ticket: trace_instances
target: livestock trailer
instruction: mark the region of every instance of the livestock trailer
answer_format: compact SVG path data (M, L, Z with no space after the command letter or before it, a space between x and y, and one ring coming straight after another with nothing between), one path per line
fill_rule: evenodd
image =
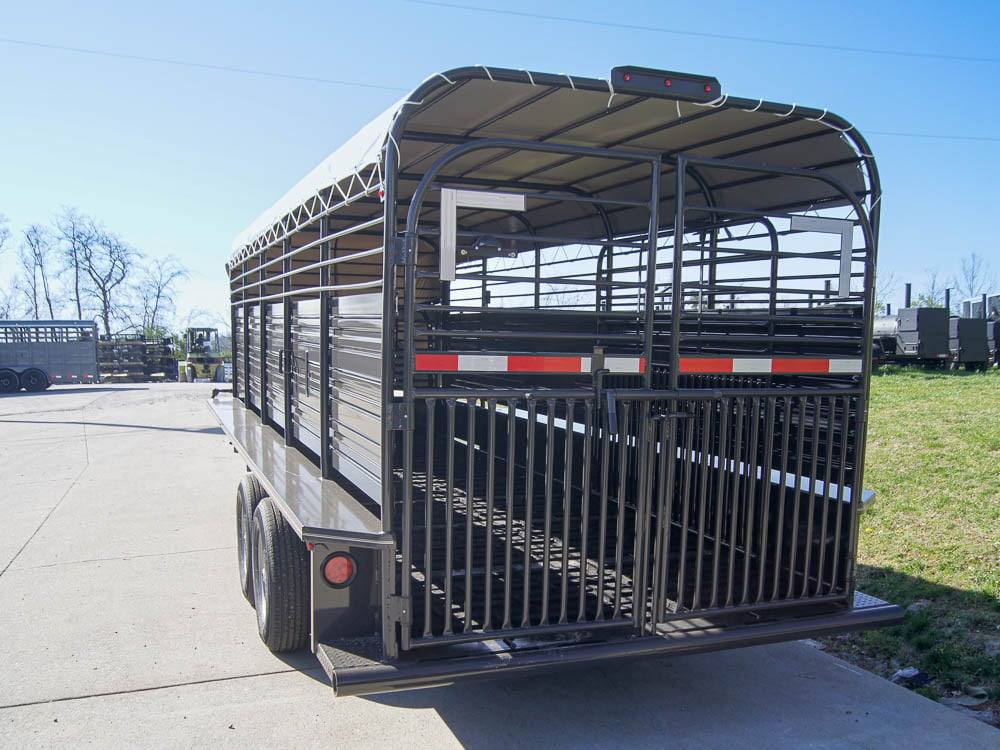
M711 77L622 66L603 79L474 66L435 75L337 149L238 237L229 263L234 359L233 393L210 404L249 471L237 490L238 561L243 592L256 607L260 635L275 652L309 645L340 695L373 693L578 663L744 646L898 623L900 609L855 590L858 519L871 495L862 489L880 187L874 157L857 129L827 110L732 97Z
M174 355L173 339L169 337L148 337L141 333L126 333L122 334L101 334L98 343L98 356L102 380L125 380L133 382L142 382L156 380L171 380L177 378L177 361Z
M874 345L880 361L889 362L944 365L950 360L949 323L949 312L944 308L925 307L921 308L904 307L894 316L878 316L874 324Z
M982 318L950 317L949 322L949 328L951 359L953 367L963 366L967 369L987 369L990 357L988 334L989 322Z
M97 359L97 327L93 321L75 320L0 320L0 393L13 393L23 388L28 391L41 391L53 384L96 382L99 378Z

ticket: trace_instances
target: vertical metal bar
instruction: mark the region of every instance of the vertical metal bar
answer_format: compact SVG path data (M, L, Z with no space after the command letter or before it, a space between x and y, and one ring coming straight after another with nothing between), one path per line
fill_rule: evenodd
M700 401L699 405L702 411L701 429L702 433L700 464L698 511L698 535L696 549L695 585L691 608L697 610L701 605L701 594L704 560L704 549L707 495L709 476L708 468L712 460L711 436L714 425L714 410L709 407L710 401Z
M839 465L838 478L837 506L835 522L833 561L829 593L833 593L839 583L838 576L842 528L842 520L843 508L846 494L845 489L848 428L849 402L851 397L845 396L840 399L841 405L841 414L838 433L840 437Z
M682 503L681 532L678 567L676 608L679 612L684 605L686 582L688 536L689 532L691 482L692 466L694 458L693 452L694 434L694 415L692 414L686 421L682 458L683 464L682 484L680 492L680 502Z
M816 486L818 475L818 454L822 405L822 398L812 398L813 412L810 471L809 476L810 488L808 496L808 512L806 540L803 563L803 578L801 592L801 596L807 596L808 592L812 557L812 546L815 514L816 510Z
M826 550L828 546L828 521L832 496L830 486L832 475L833 442L834 436L834 421L836 401L832 397L826 400L828 410L827 417L826 446L824 484L822 499L822 518L819 539L820 545L817 569L817 578L814 593L817 596L821 595L826 561Z
M771 508L771 481L773 462L774 423L775 417L776 399L768 396L765 421L765 431L766 439L762 464L762 480L763 504L758 546L758 573L756 603L762 601L764 593L764 582L768 553L768 536Z
M280 354L284 359L283 368L283 408L284 416L283 425L285 446L293 445L293 429L292 390L294 382L293 369L295 360L292 347L292 316L293 302L290 296L285 296L282 301L283 319L283 328L282 332L283 350ZM292 267L291 257L287 257L292 248L291 240L287 238L282 243L282 251L285 256L282 262L282 272L290 274ZM282 288L284 294L291 291L291 275L282 278Z
M644 377L645 388L650 388L652 384L652 371L655 307L655 292L657 244L659 225L659 214L661 167L661 160L658 156L651 165L652 169L649 210L650 216L647 242L645 304L644 354L647 365Z
M534 303L535 310L540 309L541 283L541 247L536 243L534 253Z
M436 407L436 401L433 397L426 399L425 494L424 520L425 524L424 577L424 599L425 603L424 620L424 636L429 637L433 634L432 627L433 539L434 511L434 427Z
M664 527L664 536L660 578L661 584L661 592L660 599L657 605L657 617L663 617L666 612L666 600L669 589L671 553L672 549L673 508L676 503L675 478L677 463L677 437L678 425L674 419L670 418L664 420L664 429L663 450L666 466L665 489L661 492L663 496ZM671 402L671 410L676 410L676 402Z
M268 379L267 356L267 332L268 304L262 300L259 304L259 319L260 343L259 349L260 363L260 412L262 422L266 424L269 420L268 411L267 383ZM267 253L265 249L260 256L259 280L260 284L260 297L266 296L266 269L263 265L267 260Z
M744 430L745 402L739 397L736 401L737 411L735 434L734 470L729 513L729 526L726 597L724 606L732 606L734 599L734 579L741 491L743 473L746 469L743 450L744 442Z
M759 461L758 451L760 427L760 398L755 396L752 400L752 416L750 422L750 441L748 475L745 492L746 498L746 520L744 534L744 557L741 604L747 604L749 597L749 583L753 538L753 526L755 518L755 501L759 486L757 472L759 466L763 475L765 470L763 462ZM769 478L760 478L769 484Z
M719 580L725 499L725 494L728 483L727 478L730 474L729 467L729 448L733 441L729 433L729 419L732 408L732 400L723 397L720 401L721 416L719 434L719 480L716 487L714 537L712 583L709 608L715 608L718 602Z
M616 533L614 607L611 619L617 619L621 613L623 564L624 560L624 539L626 508L626 496L628 480L628 450L629 438L632 433L632 427L630 417L631 402L623 401L621 408L619 439L619 467L616 518Z
M563 503L561 574L559 624L565 624L568 620L569 547L572 506L572 482L574 429L574 415L575 403L574 399L567 399L566 405L564 452Z
M792 598L794 593L796 569L796 563L799 533L799 523L802 488L801 487L803 456L803 447L806 401L806 397L800 397L799 402L798 417L799 421L797 435L796 465L794 475L792 531L792 542L789 557L789 579L785 598Z
M863 448L864 440L866 403L858 403L856 407L854 435L855 459L853 467L851 486L851 501L848 507L849 523L848 551L845 570L845 580L848 597L853 597L856 582L855 575L858 535L859 507L862 496Z
M593 402L589 399L585 401L583 461L581 485L582 489L580 516L580 581L579 586L577 622L583 622L586 618L586 600L588 553L589 517L589 506L591 494L591 476L593 441Z
M403 449L403 476L402 489L403 493L402 508L403 517L401 575L401 595L406 606L412 607L412 579L413 575L412 564L413 526L413 486L414 430L410 429L404 432ZM410 648L411 638L411 630L405 616L401 625L401 646L404 650Z
M543 549L543 566L540 619L539 624L543 625L548 624L549 586L550 572L550 556L554 463L554 436L555 402L552 398L546 401L547 415L545 471L545 503Z
M677 390L679 382L680 336L683 308L683 247L684 225L684 206L686 159L683 155L678 155L676 162L675 205L674 238L671 296L670 376L669 385L671 390ZM683 594L679 591L679 598Z
M779 595L780 578L784 544L784 520L788 489L787 482L788 449L791 425L792 397L784 397L782 401L782 408L781 412L782 426L781 448L779 457L780 465L780 479L778 495L778 515L775 526L775 555L773 584L771 596L771 601L777 600Z
M237 329L237 312L242 311L242 307L232 306L230 312L230 329L232 333L233 364L232 371L232 390L234 397L239 398L241 380L239 376L239 369L237 362L238 343L240 334ZM231 293L230 298L231 302L235 302L235 295Z
M486 517L486 530L484 574L484 605L483 630L489 630L492 626L493 540L493 530L495 495L496 432L496 413L497 399L491 398L488 402L488 424L487 477L486 498L487 502Z
M535 399L529 399L527 405L527 418L525 494L525 516L524 565L522 615L521 626L527 627L531 626L531 581L533 514L533 504L535 464L535 445L537 425L537 408Z
M252 405L253 401L250 372L250 342L249 313L251 308L244 304L241 309L243 313L242 319L243 329L242 333L243 337L244 385L244 402L249 405ZM242 265L242 272L247 273L249 269L249 264L247 260ZM246 291L242 295L246 297Z
M595 618L598 622L604 619L604 603L607 521L609 494L610 457L610 415L606 415L602 421L601 440L601 478L598 565L597 598L597 608Z
M637 439L641 436L639 448L640 455L637 488L638 498L636 516L636 546L638 550L634 567L633 584L633 620L637 628L645 630L656 622L655 616L647 623L650 590L648 586L649 570L648 560L649 540L652 510L653 465L655 460L654 425L650 417L650 402L644 401L639 415L636 433Z
M319 323L320 327L319 343L320 351L319 367L320 377L320 392L319 396L320 408L320 462L321 476L326 479L332 478L330 434L331 409L330 404L332 381L330 349L330 293L322 290L319 295L320 317ZM320 236L325 238L330 232L330 222L328 214L320 218ZM324 287L329 285L330 277L329 265L320 268L320 284ZM322 242L319 249L321 262L330 259L330 242ZM393 503L383 501L383 515L390 512ZM388 450L388 444L383 442L383 451Z
M468 410L467 417L466 474L465 502L466 506L465 552L464 612L464 623L463 632L468 632L472 629L473 621L473 602L472 598L473 586L473 543L475 484L476 405L474 398L466 401Z
M453 581L455 573L453 565L454 550L453 527L455 479L455 399L448 398L446 402L447 424L447 443L446 516L445 537L446 541L444 571L444 591L445 597L443 634L449 634L453 632L452 621Z
M506 478L505 514L506 526L505 551L503 628L508 629L512 628L511 617L512 583L513 571L513 523L515 488L516 430L516 403L514 399L507 400L508 422L507 444L505 454L505 459L507 467Z

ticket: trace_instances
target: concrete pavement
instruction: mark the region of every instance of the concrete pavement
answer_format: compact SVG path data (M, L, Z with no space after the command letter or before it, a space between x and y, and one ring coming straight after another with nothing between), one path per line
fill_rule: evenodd
M65 387L0 400L0 747L49 746L296 746L323 744L505 747L524 743L560 747L654 746L659 747L1000 747L1000 733L800 642L656 661L608 665L564 673L364 698L335 699L312 655L276 658L258 641L253 613L238 590L234 542L235 486L244 468L213 424L204 402L212 386L197 383L123 386Z

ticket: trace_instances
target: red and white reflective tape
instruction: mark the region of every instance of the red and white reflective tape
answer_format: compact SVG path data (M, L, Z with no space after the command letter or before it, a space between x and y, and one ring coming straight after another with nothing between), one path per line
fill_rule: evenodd
M680 357L680 374L827 374L854 375L862 373L862 359L846 358L818 358L796 357L763 358Z
M415 370L419 372L472 372L577 374L592 372L592 357L580 355L519 355L440 353L423 353L415 355ZM616 374L641 374L646 372L645 357L604 356L604 369Z

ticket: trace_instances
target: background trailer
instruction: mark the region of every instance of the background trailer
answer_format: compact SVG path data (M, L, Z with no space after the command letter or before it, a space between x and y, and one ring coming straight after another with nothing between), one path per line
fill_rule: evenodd
M97 327L93 321L75 320L0 320L0 393L12 393L22 389L29 391L41 391L53 384L82 383L98 382L99 377L97 351Z
M606 80L475 66L435 75L331 154L239 237L230 262L235 397L215 400L213 409L250 468L237 499L241 578L264 640L275 651L311 644L340 695L447 683L465 677L595 660L747 645L899 622L900 610L854 591L858 518L869 496L862 487L880 187L871 150L855 128L826 110L729 97L715 78L630 67L616 68Z

